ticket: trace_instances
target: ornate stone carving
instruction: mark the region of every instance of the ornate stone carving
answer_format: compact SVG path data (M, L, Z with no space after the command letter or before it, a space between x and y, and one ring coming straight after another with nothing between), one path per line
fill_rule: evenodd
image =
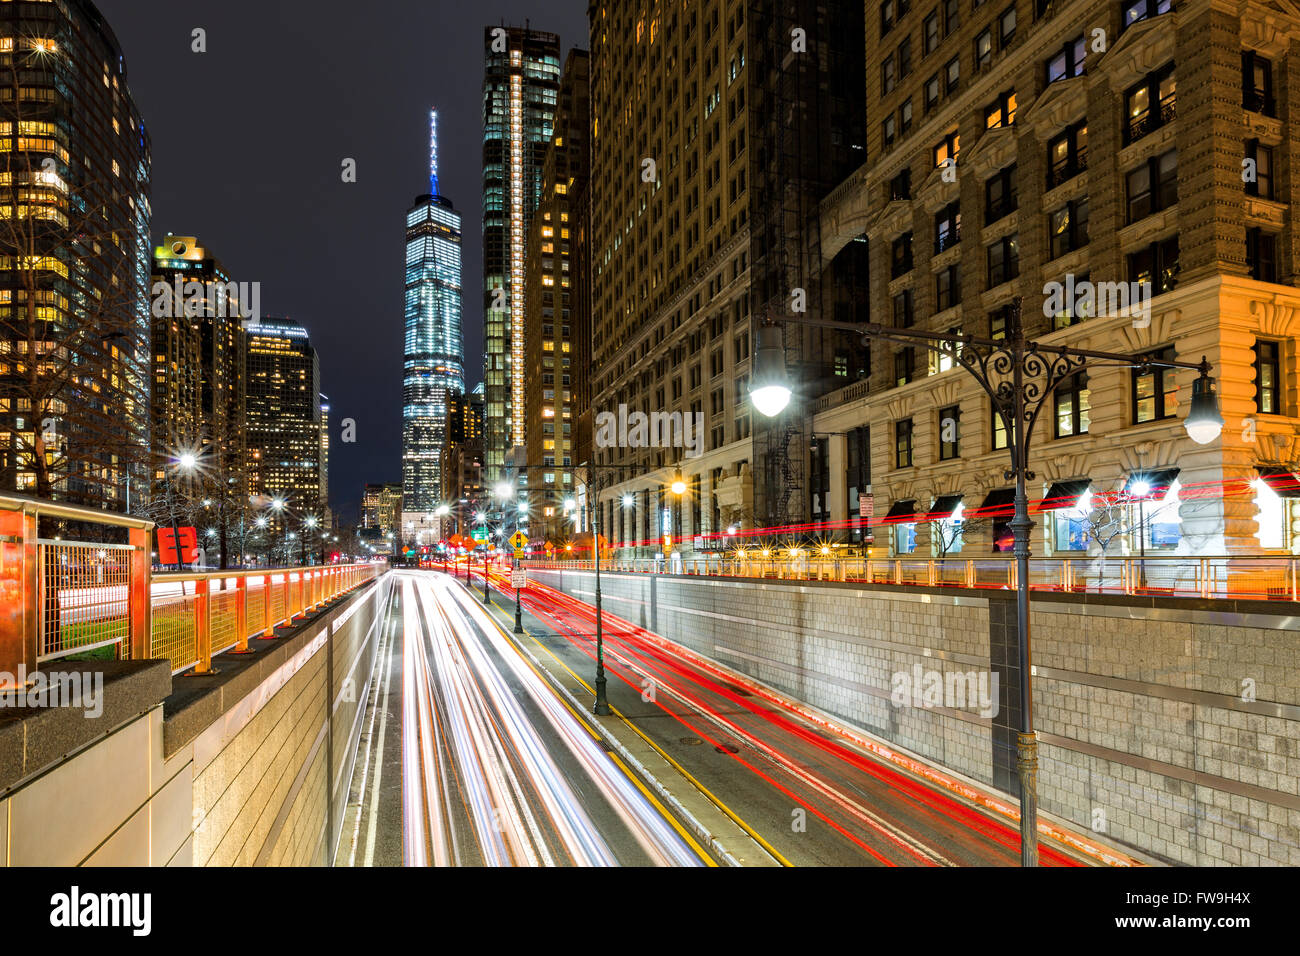
M1087 76L1080 76L1052 82L1017 120L1026 122L1038 140L1044 142L1065 127L1083 118L1087 105Z
M1128 27L1100 62L1099 71L1107 80L1113 92L1120 93L1174 57L1176 46L1178 13L1172 12L1135 23Z

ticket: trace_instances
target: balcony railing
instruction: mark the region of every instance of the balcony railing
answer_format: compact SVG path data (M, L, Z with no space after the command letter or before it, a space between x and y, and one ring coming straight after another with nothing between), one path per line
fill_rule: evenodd
M273 634L275 628L376 577L381 569L373 564L337 565L276 570L222 571L151 575L150 542L152 523L106 512L14 497L0 497L0 673L13 677L23 667L30 675L43 663L76 655L137 660L167 658L174 673L193 668L199 674L211 669L211 657L229 649L246 649L250 637ZM39 536L42 519L71 521L100 532L104 542L49 539Z
M1209 556L1153 555L1095 556L1074 555L1030 558L1030 588L1034 591L1235 600L1300 601L1300 556ZM602 572L667 573L797 581L820 581L1009 591L1017 587L1015 560L1009 556L926 558L841 558L801 557L743 558L714 554L682 559L678 568L674 561L652 558L602 558ZM592 561L527 561L529 568L592 570Z

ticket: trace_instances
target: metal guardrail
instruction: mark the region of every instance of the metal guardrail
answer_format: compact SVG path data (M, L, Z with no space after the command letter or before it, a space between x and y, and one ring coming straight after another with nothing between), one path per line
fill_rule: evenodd
M210 672L212 656L231 649L246 650L251 637L273 634L275 628L378 576L381 568L372 564L332 565L301 568L152 574L150 543L152 523L112 513L12 496L0 496L0 686L19 679L19 673L34 674L43 662L97 652L125 659L169 659L174 674L193 668L195 673ZM37 537L41 518L65 519L105 528L104 537L126 537L126 544L60 540Z
M1031 557L1029 587L1036 591L1184 597L1243 600L1300 600L1300 556L1199 556L1167 555L1081 556ZM720 555L706 555L683 559L678 570L672 561L649 558L601 558L601 572L686 574L799 581L823 581L979 589L1016 589L1017 569L1011 557L949 558L826 558L810 556L799 558L742 558ZM526 568L593 570L592 560L525 560Z

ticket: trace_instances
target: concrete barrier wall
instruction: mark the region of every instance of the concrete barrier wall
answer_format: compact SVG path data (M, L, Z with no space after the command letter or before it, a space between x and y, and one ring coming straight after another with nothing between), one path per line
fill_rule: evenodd
M378 620L388 583L387 578L315 618L286 642L284 659L266 661L259 670L257 684L227 693L222 713L197 736L175 749L168 760L189 762L193 779L194 865L323 866L331 863L350 780L349 740L354 745L360 730L359 716L376 653Z
M1170 862L1205 865L1300 864L1300 636L1285 609L1276 606L1035 594L1033 606L1034 712L1040 739L1039 795L1044 810ZM661 575L601 574L604 609L766 683L869 733L1016 796L1014 733L1020 719L1013 594ZM897 675L914 675L920 673L986 672L998 677L997 713L983 717L975 706L896 704ZM529 570L537 580L590 603L595 596L590 572Z

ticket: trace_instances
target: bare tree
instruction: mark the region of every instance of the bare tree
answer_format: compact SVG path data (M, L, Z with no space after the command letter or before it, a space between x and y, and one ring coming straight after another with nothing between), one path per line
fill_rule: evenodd
M991 525L991 520L983 518L974 518L955 521L933 521L931 534L938 551L938 558L943 559L964 540L964 536L969 532L980 531Z

